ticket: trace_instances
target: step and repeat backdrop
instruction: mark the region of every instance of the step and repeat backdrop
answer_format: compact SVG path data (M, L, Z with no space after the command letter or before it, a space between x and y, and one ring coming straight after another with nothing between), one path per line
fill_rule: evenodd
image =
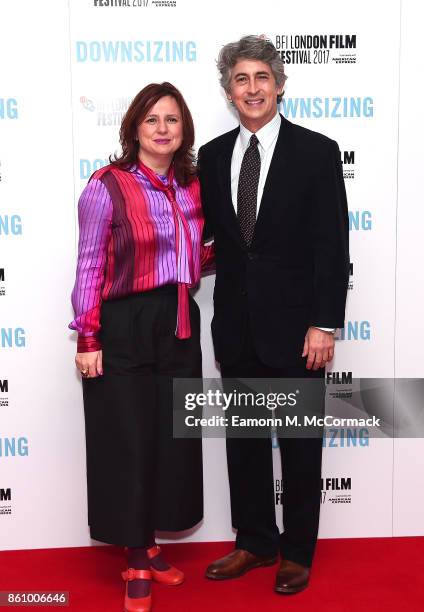
M78 233L76 210L79 195L93 171L107 164L108 156L119 148L118 135L121 120L133 96L149 82L171 81L182 91L192 112L196 128L196 147L237 125L237 119L219 86L215 60L222 45L248 34L266 35L275 45L286 64L288 78L280 111L291 121L323 133L339 142L349 205L351 260L346 325L337 335L336 356L326 376L328 401L340 391L348 398L356 377L423 377L422 346L424 339L421 234L424 218L421 180L423 130L418 104L422 97L423 62L420 42L424 12L419 0L356 1L308 0L286 4L270 0L236 0L201 3L194 0L23 0L13 3L1 2L0 64L0 520L1 548L8 549L90 545L86 523L85 444L80 380L74 367L75 337L66 327L73 317L70 302L75 270ZM367 428L340 429L325 439L320 538L424 535L424 495L419 484L424 467L423 439L373 438ZM205 518L200 527L184 535L184 541L232 540L224 440L204 440ZM210 330L214 276L205 277L196 296L202 312L202 342L205 378L219 376L214 359ZM278 454L275 448L275 497L277 517L281 524L281 488ZM110 504L120 504L120 482L110 481Z

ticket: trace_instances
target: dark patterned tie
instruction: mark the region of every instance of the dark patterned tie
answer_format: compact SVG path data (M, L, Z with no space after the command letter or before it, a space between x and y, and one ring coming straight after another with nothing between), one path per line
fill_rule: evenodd
M237 215L240 225L242 235L247 245L250 246L253 236L256 219L258 185L260 173L261 162L258 147L258 139L254 133L250 139L249 146L246 151L243 158L240 171L237 196Z

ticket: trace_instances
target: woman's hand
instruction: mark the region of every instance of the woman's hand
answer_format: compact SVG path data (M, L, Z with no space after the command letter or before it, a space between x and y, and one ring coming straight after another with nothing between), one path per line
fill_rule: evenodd
M100 351L95 351L76 354L75 363L83 378L93 378L103 374L102 361L102 350L98 350Z

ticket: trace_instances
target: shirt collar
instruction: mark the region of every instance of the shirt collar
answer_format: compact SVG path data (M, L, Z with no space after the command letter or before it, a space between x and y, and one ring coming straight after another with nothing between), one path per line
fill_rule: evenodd
M259 130L255 133L262 148L266 151L271 146L277 136L281 126L281 118L278 112L273 118ZM246 127L240 124L240 138L243 151L244 151L248 148L250 139L253 133L249 131Z

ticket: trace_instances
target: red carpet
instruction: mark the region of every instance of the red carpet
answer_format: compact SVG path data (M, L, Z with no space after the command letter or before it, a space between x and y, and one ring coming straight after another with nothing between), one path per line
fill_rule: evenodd
M203 578L203 573L207 563L233 549L230 543L172 544L163 546L167 559L186 572L186 583L177 587L154 586L154 612L260 612L264 611L333 612L424 611L424 538L384 538L378 539L319 540L310 586L306 591L290 597L273 594L273 581L277 566L254 570L238 580L215 582ZM60 609L85 612L122 612L123 588L120 572L124 567L123 554L120 549L109 547L94 547L0 552L0 590L65 590L70 592L70 607ZM25 610L58 609L54 608L27 606Z

